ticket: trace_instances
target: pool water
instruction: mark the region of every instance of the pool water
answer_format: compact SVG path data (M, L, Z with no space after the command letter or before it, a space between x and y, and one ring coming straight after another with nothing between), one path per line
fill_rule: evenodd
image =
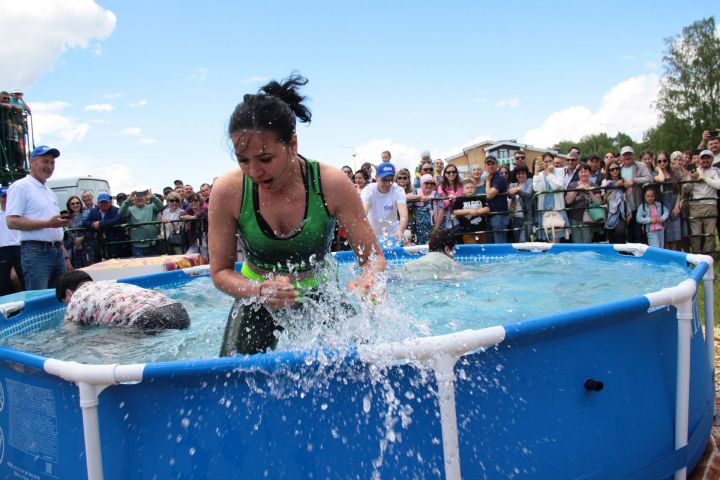
M280 321L286 328L278 345L278 350L303 350L327 346L338 347L361 343L368 344L408 339L511 323L622 299L659 290L688 278L688 268L670 264L651 264L637 258L618 258L592 252L471 258L452 269L435 275L411 278L396 265L390 266L387 277L387 297L377 305L371 306L352 297L357 314L344 319L330 318L322 304L315 305L318 318L287 318ZM171 330L149 334L130 329L63 325L61 314L44 329L29 336L10 338L5 341L7 346L53 358L90 363L139 363L185 359L217 357L232 299L214 288L209 277L199 277L179 286L158 288L165 294L183 303L192 319L192 326L186 330ZM358 272L357 265L341 265L339 286L329 285L327 299L335 301L348 296L343 292L345 283Z

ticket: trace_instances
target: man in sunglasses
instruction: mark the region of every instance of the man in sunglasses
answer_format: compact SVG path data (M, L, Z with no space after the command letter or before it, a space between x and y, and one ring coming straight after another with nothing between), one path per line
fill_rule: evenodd
M385 247L402 246L402 238L408 223L408 213L405 192L401 187L394 183L396 171L394 165L388 162L384 162L376 167L376 183L370 184L362 190L361 198L368 220L374 231L380 245Z

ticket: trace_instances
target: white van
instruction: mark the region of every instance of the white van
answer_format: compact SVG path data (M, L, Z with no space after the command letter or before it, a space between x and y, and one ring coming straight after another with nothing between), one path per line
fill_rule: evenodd
M51 179L48 180L47 185L53 190L57 197L59 206L61 210L65 210L67 201L71 195L81 196L82 192L87 191L92 191L96 202L99 193L106 193L111 195L110 187L107 180L87 176L85 177L78 177Z

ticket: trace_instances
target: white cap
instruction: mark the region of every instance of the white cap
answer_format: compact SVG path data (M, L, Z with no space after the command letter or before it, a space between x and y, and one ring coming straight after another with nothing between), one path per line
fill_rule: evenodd
M436 182L435 178L433 175L427 174L423 174L420 179L420 183L421 185L425 183L431 183L435 184Z
M704 150L700 152L700 156L701 158L705 156L715 157L712 151L708 150Z
M625 146L621 148L620 155L624 155L626 153L634 153L634 149L630 146Z
M431 155L429 151L427 150L423 150L425 151L420 152L420 157L423 158L431 158Z

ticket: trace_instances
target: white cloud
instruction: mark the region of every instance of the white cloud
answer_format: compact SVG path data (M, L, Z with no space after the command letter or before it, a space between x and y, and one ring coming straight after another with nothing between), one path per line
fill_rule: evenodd
M132 108L138 108L146 106L148 102L148 101L144 99L134 102L132 102L128 105Z
M33 110L33 125L36 144L45 143L52 143L59 142L65 144L80 141L85 137L90 127L88 123L81 122L73 118L62 115L61 112L70 105L66 102L56 101L47 103L37 102L33 102L32 106Z
M103 103L101 104L90 104L85 106L84 111L87 112L93 111L102 112L106 112L114 110L114 106L108 103Z
M152 138L143 138L139 139L139 141L140 144L153 144L157 143L157 140Z
M370 141L363 145L357 146L354 150L356 156L355 158L356 168L359 168L361 164L367 161L377 165L381 162L381 152L387 150L391 152L392 158L392 163L399 168L414 168L419 159L419 154L421 150L398 143L394 143L391 139L376 139Z
M520 105L520 99L517 97L513 97L511 98L503 99L497 102L496 106L499 108L518 108Z
M199 83L203 82L206 80L208 73L208 69L204 67L200 67L202 68L195 69L191 74L186 77L187 80L193 81Z
M126 128L120 131L119 133L120 135L139 136L142 134L142 129L137 127L129 127L131 128Z
M241 81L240 83L245 84L258 83L265 82L269 81L271 77L265 76L255 75L247 78Z
M91 39L103 40L113 32L116 22L114 13L97 5L94 0L22 0L22 1L0 1L0 84L7 88L25 89L34 83L43 75L52 69L58 58L67 50L73 48L89 48Z
M594 112L586 106L572 106L551 114L539 128L531 129L526 134L522 142L540 146L550 146L562 140L577 140L586 135L602 132L615 136L620 130L639 140L647 129L657 124L658 112L653 105L657 98L660 86L658 75L650 74L630 78L617 84L604 95L599 109Z

